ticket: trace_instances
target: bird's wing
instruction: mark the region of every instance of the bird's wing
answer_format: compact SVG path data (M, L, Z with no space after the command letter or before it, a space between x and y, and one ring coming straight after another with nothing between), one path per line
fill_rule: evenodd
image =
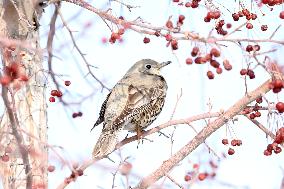
M119 125L120 126L126 123L131 120L134 116L138 114L144 110L149 108L155 103L157 99L163 95L163 92L158 88L148 88L141 86L140 85L138 90L138 88L133 86L134 85L130 85L128 88L127 100L124 107L121 112L112 122L110 127L106 128L106 130L111 129L119 129Z
M93 129L104 121L104 118L106 107L107 102L109 97L111 93L111 91L107 96L101 107L98 119L97 120L91 130L92 131Z

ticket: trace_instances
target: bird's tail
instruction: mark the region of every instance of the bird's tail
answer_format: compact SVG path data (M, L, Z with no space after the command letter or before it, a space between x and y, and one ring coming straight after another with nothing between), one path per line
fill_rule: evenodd
M102 131L102 132L95 146L92 154L94 159L98 158L102 158L108 155L113 151L114 151L116 145L118 140L118 135L119 137L120 130L115 131L111 130L112 131Z

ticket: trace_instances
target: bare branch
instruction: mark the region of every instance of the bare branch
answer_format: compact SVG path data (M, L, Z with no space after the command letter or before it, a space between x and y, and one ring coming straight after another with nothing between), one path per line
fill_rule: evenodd
M208 137L226 123L227 121L231 119L244 109L243 108L253 101L258 97L266 93L270 90L269 86L270 80L268 80L256 89L248 94L238 101L231 107L221 116L212 122L206 127L201 130L192 140L172 156L168 160L164 161L162 165L148 176L142 179L139 183L134 189L145 189L147 188L169 172L173 167L187 156L202 143L204 142L207 137Z

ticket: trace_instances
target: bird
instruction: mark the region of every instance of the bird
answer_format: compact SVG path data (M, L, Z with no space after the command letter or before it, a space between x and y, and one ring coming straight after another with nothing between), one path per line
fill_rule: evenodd
M93 150L92 155L94 159L102 158L106 157L115 150L116 145L121 132L125 130L132 132L137 132L138 140L140 139L142 130L146 129L157 117L162 110L164 105L168 87L166 81L159 71L172 62L168 61L160 63L151 59L143 59L136 62L117 83L110 91L103 103L100 110L99 116L92 129L103 123L103 127L101 133Z

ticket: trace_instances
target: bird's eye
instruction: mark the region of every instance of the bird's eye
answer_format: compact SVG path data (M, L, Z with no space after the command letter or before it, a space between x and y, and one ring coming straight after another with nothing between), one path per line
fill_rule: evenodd
M149 69L151 68L151 65L147 64L149 65L146 65L146 68Z

